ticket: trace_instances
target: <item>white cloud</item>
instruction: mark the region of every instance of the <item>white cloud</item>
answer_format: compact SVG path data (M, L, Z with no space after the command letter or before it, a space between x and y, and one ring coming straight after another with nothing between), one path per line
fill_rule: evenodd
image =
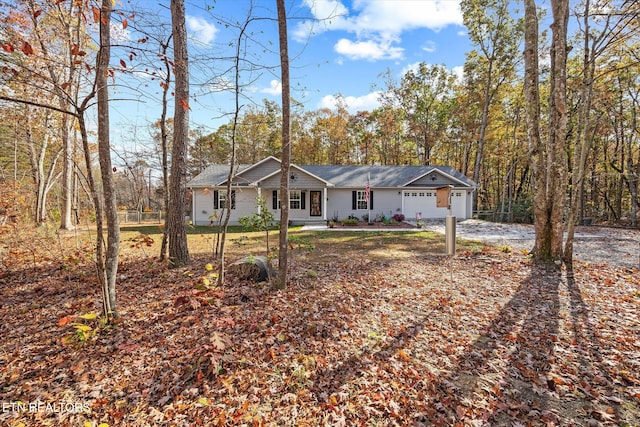
M276 80L271 80L270 82L270 86L267 88L260 89L259 92L269 94L274 96L279 95L282 93L282 83Z
M436 43L433 41L427 41L423 44L422 49L423 50L429 53L432 53L436 51Z
M359 41L353 42L346 39L340 39L334 47L336 52L349 58L355 60L364 59L374 61L384 59L401 59L403 56L404 49L399 47L394 47L386 42L377 42L372 40L364 41Z
M349 113L354 114L360 111L371 111L380 106L379 95L380 97L380 92L376 91L360 97L348 96L342 96L340 97L332 95L327 95L322 98L318 104L319 109L324 108L335 109L338 103L338 99L341 98L346 105Z
M294 40L302 42L313 35L332 30L340 30L348 27L349 23L346 19L349 13L347 8L338 0L304 0L303 5L309 8L314 19L300 22L293 30L292 33Z
M309 33L301 30L312 28L316 33L331 30L342 30L355 33L359 36L374 33L392 35L398 35L405 31L420 28L426 28L437 31L449 25L463 25L463 20L459 2L455 0L436 0L426 1L404 0L353 0L353 13L349 14L349 9L338 0L304 0L303 4L308 7L317 22L312 25L309 20L302 23L294 30L294 36L305 40Z
M195 40L205 45L209 45L213 41L218 30L213 24L211 24L204 19L200 17L196 17L188 15L186 17L186 25L191 37Z
M405 65L400 73L400 77L402 77L410 71L413 71L414 73L418 73L419 67L421 63L420 61Z
M464 79L464 67L462 66L455 66L457 67L453 67L451 71L455 74L456 77L458 82L462 82Z
M304 5L308 7L315 20L304 21L293 29L294 40L302 41L316 34L327 31L340 30L355 34L357 40L349 42L344 38L335 45L336 51L339 47L348 52L354 52L348 55L351 59L367 59L372 60L401 58L402 49L392 44L399 43L402 32L418 29L428 29L437 31L449 25L462 25L463 21L459 1L453 0L436 0L426 1L404 0L354 0L352 12L339 0L304 0ZM424 49L428 51L432 48L428 43ZM371 54L367 57L363 55L367 52Z

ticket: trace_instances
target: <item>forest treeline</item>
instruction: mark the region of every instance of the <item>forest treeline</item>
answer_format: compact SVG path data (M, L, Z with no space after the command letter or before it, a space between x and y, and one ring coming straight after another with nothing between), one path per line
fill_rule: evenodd
M311 110L292 98L291 131L292 163L302 164L373 164L396 165L443 164L452 166L479 183L475 209L501 212L497 219L532 222L533 185L525 110L523 44L523 18L506 1L490 0L463 0L464 22L475 48L467 53L463 71L456 73L442 65L421 63L399 77L384 69L372 86L381 104L375 110L350 113L343 94L335 94L336 107ZM36 1L23 1L14 10L8 3L3 6L1 60L3 67L1 91L4 99L18 97L33 100L35 105L0 103L0 178L5 186L17 188L33 221L62 220L63 229L80 220L84 206L90 205L77 124L60 112L36 107L56 94L56 107L80 106L86 78L82 60L92 55L91 37L85 22L75 22L71 7L58 7L55 15L32 16L42 9ZM640 132L638 122L640 88L638 2L622 1L572 2L567 69L567 129L566 160L568 175L566 198L579 191L580 206L578 218L636 225L640 168ZM281 152L281 109L279 103L265 99L246 104L237 118L211 132L191 128L188 144L188 170L191 177L211 163L228 163L234 138L238 163L250 164L270 155L278 157ZM113 153L118 207L139 210L163 210L164 184L158 177L162 171L161 138L171 137L172 123L168 118L168 129L156 124L137 133L151 135L154 142L145 150L116 149ZM172 86L170 32L162 36L153 33L140 41L146 50L113 59L113 72L122 71L145 54L159 51L153 73L165 90ZM549 92L548 50L541 48L541 94ZM580 155L584 156L584 177L576 189L572 179ZM52 36L65 28L77 28L74 40L60 40ZM131 14L115 13L114 20L132 26ZM543 102L540 127L545 130L549 115ZM541 9L539 13L543 21L548 13Z

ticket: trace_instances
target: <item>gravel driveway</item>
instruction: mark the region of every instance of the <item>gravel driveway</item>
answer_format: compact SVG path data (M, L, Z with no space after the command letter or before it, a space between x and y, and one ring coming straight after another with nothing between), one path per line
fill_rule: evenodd
M574 248L574 258L580 261L594 263L607 263L613 266L640 269L640 230L591 226L581 226L576 229ZM535 233L532 225L495 223L473 219L458 221L456 228L456 235L465 239L476 240L498 246L506 245L517 250L523 249L528 250L533 248ZM444 234L445 230L444 220L430 220L425 222L425 229Z

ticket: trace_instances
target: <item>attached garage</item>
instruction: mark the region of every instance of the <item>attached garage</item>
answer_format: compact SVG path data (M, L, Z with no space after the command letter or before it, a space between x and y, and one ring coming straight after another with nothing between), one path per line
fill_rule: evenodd
M452 190L450 195L451 209L451 213L448 208L437 207L436 189L414 189L403 191L403 212L406 218L415 218L420 217L426 219L444 218L448 215L452 215L458 218L468 218L467 208L471 198L467 196L467 190Z

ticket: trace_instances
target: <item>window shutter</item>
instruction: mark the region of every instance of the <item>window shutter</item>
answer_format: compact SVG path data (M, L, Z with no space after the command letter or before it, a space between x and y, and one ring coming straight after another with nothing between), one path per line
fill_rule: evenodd
M305 210L306 208L306 194L305 192L301 192L301 201L300 208L301 210Z
M352 191L352 208L353 210L357 210L357 191L353 190L355 191Z
M214 191L213 200L214 204L214 208L216 211L219 207L219 202L218 200L219 194L218 190L216 190Z
M272 195L272 208L273 210L277 210L278 208L278 199L277 190L273 190Z
M235 190L231 190L231 209L235 209L236 207L236 192Z
M369 208L372 209L374 208L374 192L371 190L370 189L369 196L370 199L369 204Z

